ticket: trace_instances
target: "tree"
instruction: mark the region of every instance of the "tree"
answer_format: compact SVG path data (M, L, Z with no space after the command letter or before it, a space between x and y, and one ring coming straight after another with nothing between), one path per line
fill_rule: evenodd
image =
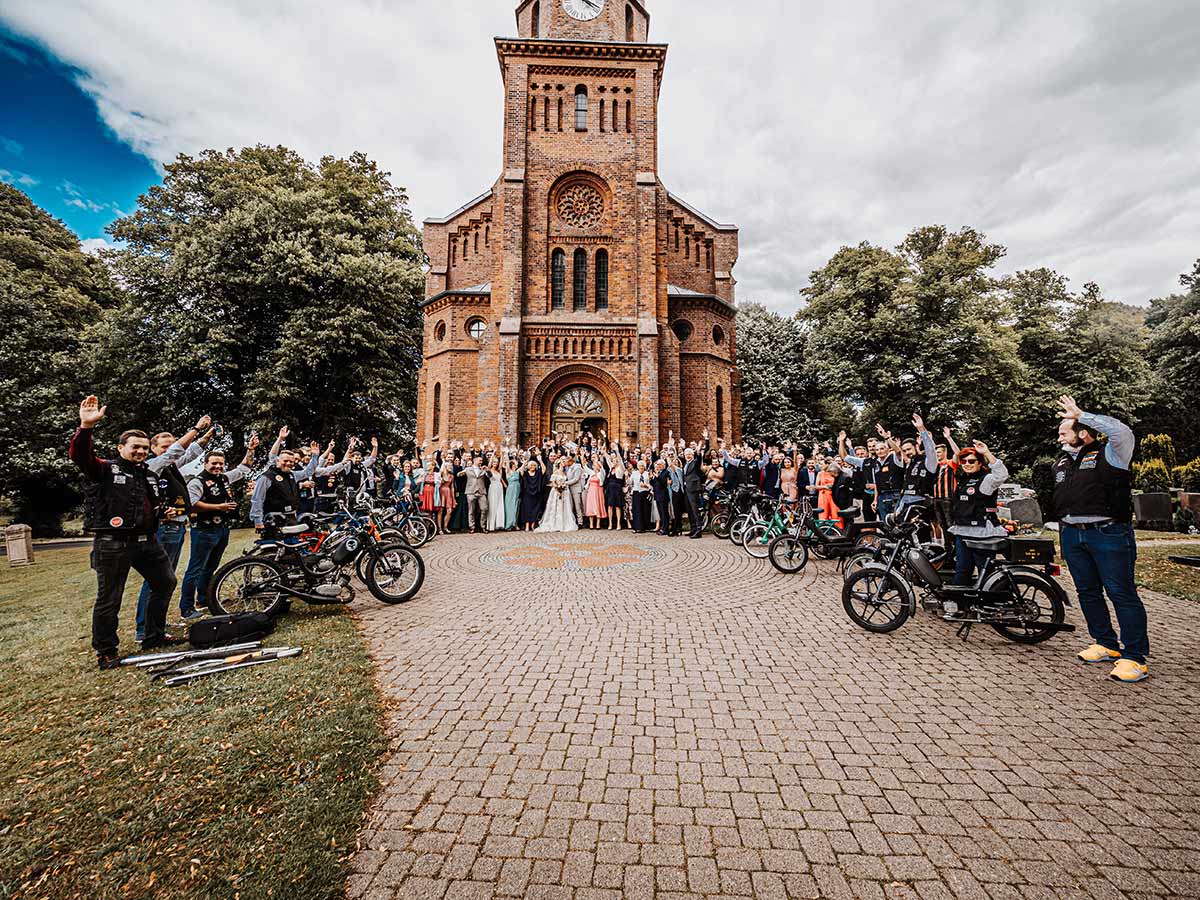
M816 436L821 417L820 394L808 378L803 364L806 339L798 320L778 315L759 303L741 304L737 314L738 346L738 364L741 375L742 429L748 439L801 438Z
M927 418L992 435L1011 412L1012 397L1027 377L1010 330L1003 325L1010 312L1004 295L990 271L1004 254L1004 247L988 243L983 235L968 227L952 233L941 225L914 229L893 252L867 243L839 250L825 266L814 272L803 294L809 303L799 316L811 329L807 358L810 374L837 395L864 409L864 416L899 426L908 421L913 411L920 408Z
M168 430L207 412L234 434L237 445L250 429L292 424L296 438L371 433L396 443L410 435L420 360L424 257L403 190L362 154L310 164L285 147L258 147L181 157L167 167L164 181L139 199L138 210L110 226L109 233L126 246L106 254L129 298L94 331L94 364L117 421Z
M1137 426L1151 406L1155 377L1147 358L1148 335L1144 310L1105 300L1098 285L1088 282L1080 294L1070 292L1067 278L1045 268L1018 272L1003 282L1013 314L1013 328L1019 356L1029 375L1023 387L1017 392L1007 427L1013 438L1013 461L1024 466L1052 447L1057 421L1054 399L1065 393L1075 396L1086 409L1115 416Z
M83 393L86 376L79 370L78 357L83 331L116 301L117 293L100 261L84 253L78 239L63 225L14 187L0 183L0 354L0 494L12 501L16 520L30 525L39 536L58 533L63 513L79 502L80 496L73 468L66 457L67 443L77 421L73 411Z
M1156 390L1156 408L1162 425L1166 426L1177 439L1181 458L1200 454L1200 337L1200 259L1191 273L1181 276L1181 283L1188 289L1187 293L1154 300L1145 319L1150 330L1148 346L1150 361L1161 375Z

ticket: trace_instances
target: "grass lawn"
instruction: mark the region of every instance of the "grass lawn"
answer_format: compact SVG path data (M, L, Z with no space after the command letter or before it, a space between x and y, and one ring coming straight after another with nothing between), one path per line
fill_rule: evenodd
M377 782L376 763L386 747L381 700L373 684L373 670L347 609L296 604L266 644L303 646L303 656L170 689L153 683L139 670L97 671L90 643L90 615L95 583L86 548L42 552L33 567L12 570L0 562L0 650L6 662L0 713L0 898L189 898L333 898L342 896L346 862ZM122 652L136 652L132 631L138 578L134 575L122 609ZM177 599L168 620L178 615Z
M1173 546L1139 547L1137 567L1138 584L1153 590L1194 601L1200 602L1200 569L1185 566L1170 562L1168 556L1200 556L1200 542Z

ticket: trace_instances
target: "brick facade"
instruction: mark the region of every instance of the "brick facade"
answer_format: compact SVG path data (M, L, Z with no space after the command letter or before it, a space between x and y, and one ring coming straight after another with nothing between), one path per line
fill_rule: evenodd
M518 38L496 38L498 59L505 86L504 157L501 175L488 191L445 218L425 221L424 246L430 261L425 302L424 359L418 390L418 439L433 445L463 437L530 443L562 423L607 426L608 435L634 443L661 442L670 430L693 438L704 428L731 441L740 439L733 268L738 256L738 229L715 222L668 192L658 177L658 101L667 45L648 43L649 17L639 0L606 0L599 15L587 22L572 18L562 0L526 0L517 9ZM580 386L593 398L587 411L567 409L560 397Z

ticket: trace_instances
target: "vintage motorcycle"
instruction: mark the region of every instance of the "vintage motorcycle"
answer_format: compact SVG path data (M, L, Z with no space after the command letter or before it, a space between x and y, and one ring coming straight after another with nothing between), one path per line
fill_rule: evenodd
M216 614L259 612L273 615L283 610L292 598L316 605L345 604L354 600L353 575L356 571L375 599L388 604L404 603L419 591L425 576L424 563L417 551L402 541L395 541L379 528L372 515L354 513L343 505L337 516L338 522L325 530L308 523L282 526L279 538L258 541L248 553L222 566L213 576L208 593L209 608Z
M947 578L935 568L933 559L916 538L921 525L917 517L894 522L886 556L879 562L864 562L845 578L842 593L843 605L850 619L869 632L886 633L900 628L916 611L919 591L922 605L958 627L958 636L966 640L973 625L988 625L1012 642L1038 644L1061 632L1074 632L1075 626L1065 623L1065 608L1070 600L1055 578L1061 571L1054 561L1055 545L1051 541L999 538L966 542L973 549L999 554L985 565L971 585L961 586L947 583Z

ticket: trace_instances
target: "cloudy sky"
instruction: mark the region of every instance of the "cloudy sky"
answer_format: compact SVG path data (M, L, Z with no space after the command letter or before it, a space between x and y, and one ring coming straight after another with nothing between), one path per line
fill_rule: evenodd
M1110 298L1139 303L1172 290L1200 253L1200 4L1193 0L950 0L935 3L865 0L852 4L759 0L645 0L652 17L651 39L671 44L660 108L660 175L671 190L716 219L741 226L738 299L794 311L809 274L841 246L866 240L891 247L918 224L973 225L1009 248L1005 271L1046 264L1069 276L1075 288L1095 279ZM87 239L96 239L176 153L265 142L287 144L310 158L361 150L378 159L409 192L415 217L445 214L489 186L499 172L502 95L492 36L514 34L513 0L126 0L0 0L0 179L18 184Z

